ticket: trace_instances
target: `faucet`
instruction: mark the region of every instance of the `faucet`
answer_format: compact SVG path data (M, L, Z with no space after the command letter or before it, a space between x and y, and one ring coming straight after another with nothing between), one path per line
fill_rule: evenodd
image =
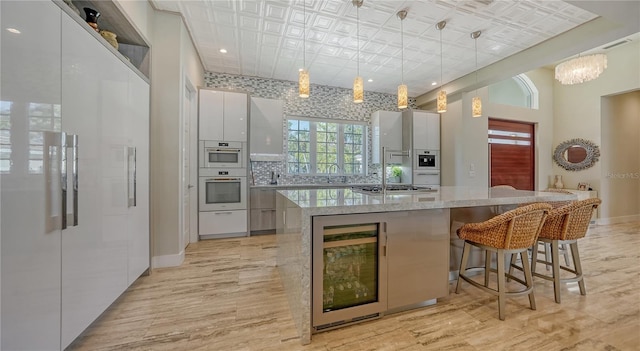
M335 174L339 174L340 170L340 168L338 164L331 164L328 168L327 184L328 183L332 183L330 175L333 173ZM343 178L343 182L346 182L346 178ZM335 172L330 171L335 168Z

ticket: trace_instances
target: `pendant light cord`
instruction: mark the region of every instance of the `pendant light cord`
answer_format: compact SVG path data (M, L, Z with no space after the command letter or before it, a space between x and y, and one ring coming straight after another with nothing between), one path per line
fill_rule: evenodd
M401 19L401 81L403 85L404 83L404 68L403 70L404 62L404 53L403 34L403 19Z
M439 30L440 34L440 59L441 63L440 67L441 75L441 79L440 90L442 90L443 82L443 61L442 52L443 54L442 45L442 29Z
M306 70L306 0L303 0L303 69Z
M356 6L357 22L357 32L356 36L357 40L357 76L361 76L359 74L359 6Z
M476 86L476 92L477 92L478 74L478 60L477 43L477 38L478 37L474 38L475 50L475 62L476 70L475 74Z

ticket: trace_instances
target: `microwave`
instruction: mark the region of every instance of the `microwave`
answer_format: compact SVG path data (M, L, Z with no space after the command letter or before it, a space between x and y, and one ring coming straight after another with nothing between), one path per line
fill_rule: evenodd
M245 146L243 142L204 141L199 141L200 157L200 168L246 168L245 161Z
M414 160L415 158L414 167L414 171L421 170L440 170L440 164L439 151L435 150L415 149L414 152Z

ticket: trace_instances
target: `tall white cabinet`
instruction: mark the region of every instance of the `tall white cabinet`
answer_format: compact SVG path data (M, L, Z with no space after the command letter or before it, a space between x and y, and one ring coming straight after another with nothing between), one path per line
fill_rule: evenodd
M19 29L20 35L2 30L0 155L1 201L0 350L49 350L64 349L120 295L149 265L148 158L149 108L149 84L125 64L77 19L72 18L52 2L4 2L0 4L3 26ZM33 22L34 12L41 16L36 26Z

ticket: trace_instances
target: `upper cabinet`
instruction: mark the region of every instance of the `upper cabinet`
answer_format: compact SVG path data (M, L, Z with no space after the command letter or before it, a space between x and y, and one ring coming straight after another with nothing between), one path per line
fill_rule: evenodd
M228 92L205 89L199 89L199 140L229 141L247 142L248 99L247 94L242 93Z
M100 42L113 52L117 57L128 65L144 78L148 80L150 73L150 54L149 45L145 39L141 34L129 21L126 15L119 5L116 1L94 0L69 0L61 1L55 0L55 2L76 21L80 23ZM98 32L92 29L86 22L85 7L98 11L100 14L97 19L98 30L105 30L115 34L115 39L117 42L117 48L107 40Z
M413 148L415 149L440 150L440 114L422 111L413 111Z
M251 118L250 125L250 143L249 148L251 154L268 154L279 155L283 154L283 101L281 100L252 97L250 113Z
M381 111L377 111L372 114L372 140L373 144L372 151L372 163L375 164L381 163L381 152L383 146L393 150L402 150L402 116L401 112ZM403 159L399 158L396 160L386 160L391 163L401 163Z

